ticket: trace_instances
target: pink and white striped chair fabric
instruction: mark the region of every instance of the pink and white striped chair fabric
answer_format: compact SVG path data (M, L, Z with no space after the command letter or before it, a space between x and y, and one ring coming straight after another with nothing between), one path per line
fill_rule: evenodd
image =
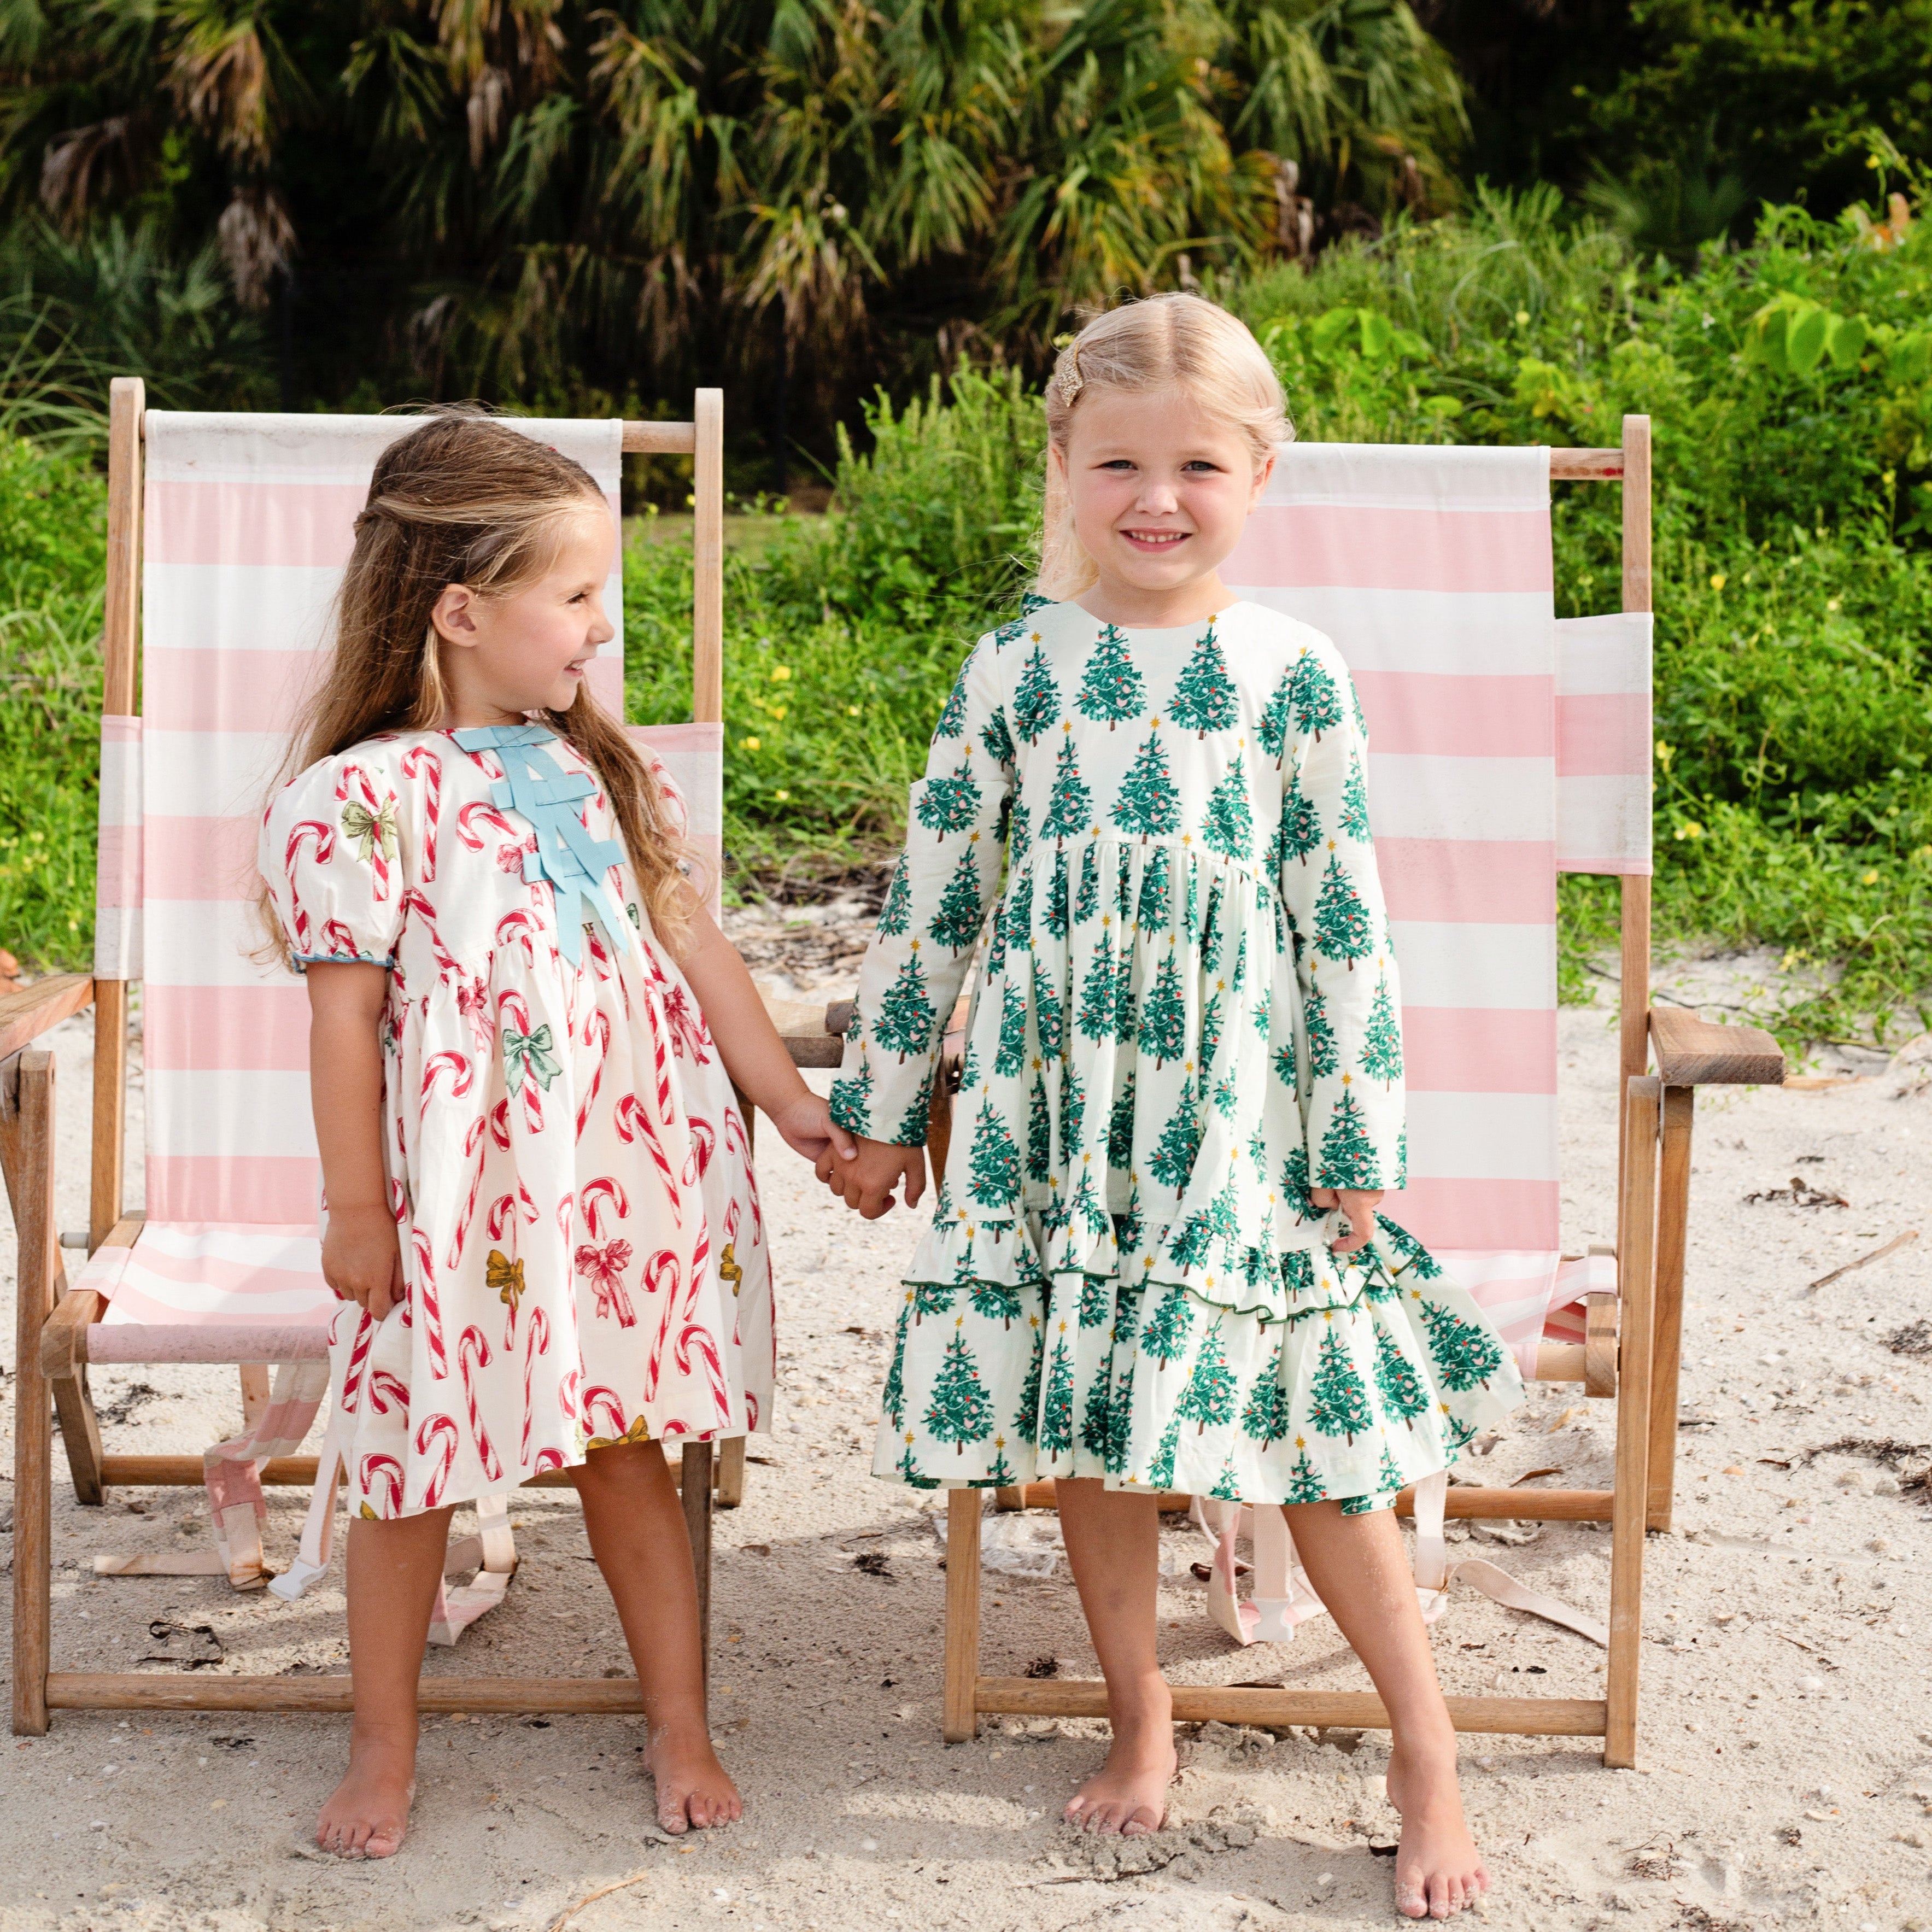
M1578 1298L1616 1285L1608 1257L1565 1262L1561 1253L1556 1083L1556 879L1559 871L1648 874L1650 857L1650 620L1648 616L1555 619L1547 448L1288 444L1224 576L1237 593L1293 614L1328 634L1350 667L1370 727L1371 818L1402 975L1408 1126L1409 1184L1384 1204L1472 1289L1529 1374L1553 1306L1562 1339L1581 1339Z
M254 854L260 814L287 752L292 722L330 645L329 616L377 455L416 424L412 417L202 414L148 410L142 539L142 715L103 718L96 975L142 980L147 1143L146 1223L134 1247L98 1249L73 1284L102 1292L107 1310L89 1335L91 1360L321 1363L336 1302L320 1276L316 1224L320 1179L308 1093L308 1003L299 980L256 958ZM689 805L693 844L710 862L715 898L722 827L722 726L711 723L638 729L633 734L662 758ZM512 424L584 464L617 514L622 423L522 419ZM294 1452L324 1386L313 1373L279 1382L266 1432L242 1438L249 1458ZM604 607L618 633L590 672L592 690L614 715L622 715L621 568L613 566Z

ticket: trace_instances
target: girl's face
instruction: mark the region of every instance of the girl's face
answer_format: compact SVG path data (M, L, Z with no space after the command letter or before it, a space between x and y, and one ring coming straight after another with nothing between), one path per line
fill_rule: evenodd
M1136 393L1099 388L1083 396L1075 410L1068 446L1051 458L1063 465L1077 536L1099 568L1102 592L1159 602L1212 578L1240 538L1247 516L1272 470L1273 458L1257 471L1246 440L1238 430L1208 416L1190 396L1178 389Z
M575 700L586 664L615 632L603 610L602 594L612 565L615 538L610 515L602 502L586 502L584 514L566 524L553 562L544 575L510 596L487 598L460 584L446 586L430 614L442 649L440 663L450 698L449 724L455 728L517 722L527 711L568 710Z

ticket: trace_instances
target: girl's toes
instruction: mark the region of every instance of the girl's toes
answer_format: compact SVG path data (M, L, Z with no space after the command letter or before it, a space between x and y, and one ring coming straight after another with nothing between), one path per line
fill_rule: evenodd
M1404 1916L1412 1918L1420 1918L1429 1914L1429 1904L1426 1893L1423 1888L1406 1883L1400 1883L1396 1887L1396 1898L1398 1910Z

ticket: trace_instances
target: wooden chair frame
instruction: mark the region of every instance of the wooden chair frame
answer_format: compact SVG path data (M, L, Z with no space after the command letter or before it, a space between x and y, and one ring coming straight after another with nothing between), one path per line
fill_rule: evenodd
M1650 1005L1650 877L1622 878L1618 1238L1619 1295L1590 1295L1584 1344L1540 1346L1536 1380L1583 1382L1586 1394L1617 1402L1614 1486L1611 1490L1538 1491L1456 1485L1448 1491L1450 1518L1609 1522L1612 1532L1610 1642L1604 1698L1449 1698L1450 1715L1460 1731L1603 1738L1606 1766L1635 1766L1645 1532L1671 1526L1691 1131L1696 1088L1701 1085L1782 1083L1784 1060L1773 1037L1756 1028L1712 1025L1689 1012ZM981 1713L1094 1717L1107 1714L1105 1682L982 1676L980 1670L982 1492L955 1489L948 1496L944 1736L951 1743L974 1737ZM1652 610L1650 418L1628 416L1619 448L1552 450L1552 480L1622 484L1622 609ZM1374 1694L1232 1687L1174 1686L1174 1718L1249 1724L1387 1727L1388 1714ZM930 1143L935 1171L944 1170L958 1064L956 1042L950 1040L932 1100ZM994 1492L998 1507L1052 1506L1053 1484L1046 1481ZM1403 1491L1396 1507L1412 1514L1413 1490ZM1162 1496L1162 1508L1184 1508L1185 1498Z
M104 1307L98 1292L68 1290L62 1250L134 1244L143 1222L124 1211L123 1193L128 1016L127 982L73 974L49 976L0 998L0 1159L18 1230L12 1719L16 1735L44 1735L52 1708L338 1712L352 1708L349 1678L209 1677L51 1671L52 1412L56 1412L78 1502L98 1505L113 1486L201 1486L205 1468L200 1455L119 1456L105 1453L87 1384L88 1334ZM694 721L722 722L722 392L700 389L691 422L625 422L622 450L694 457ZM111 386L104 709L110 716L135 712L139 645L144 386L138 378L116 378ZM58 1232L55 1206L56 1066L52 1053L31 1044L50 1027L92 1004L96 1024L89 1227L84 1236ZM644 1708L636 1681L428 1676L422 1681L419 1708L441 1712L632 1713ZM681 1489L708 1644L712 1509L742 1500L746 1441L686 1444L672 1472ZM773 1011L800 1065L837 1065L841 1046L811 1008L789 1006ZM271 1460L261 1472L264 1484L308 1487L316 1480L316 1457ZM244 1416L250 1420L269 1395L266 1367L242 1368ZM525 1487L568 1487L561 1471L540 1474Z

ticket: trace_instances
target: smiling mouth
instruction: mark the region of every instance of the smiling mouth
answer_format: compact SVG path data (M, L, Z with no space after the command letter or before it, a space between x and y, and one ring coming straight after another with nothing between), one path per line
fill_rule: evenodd
M1186 539L1192 533L1181 531L1125 530L1120 532L1125 540L1142 548L1150 549L1171 548Z

